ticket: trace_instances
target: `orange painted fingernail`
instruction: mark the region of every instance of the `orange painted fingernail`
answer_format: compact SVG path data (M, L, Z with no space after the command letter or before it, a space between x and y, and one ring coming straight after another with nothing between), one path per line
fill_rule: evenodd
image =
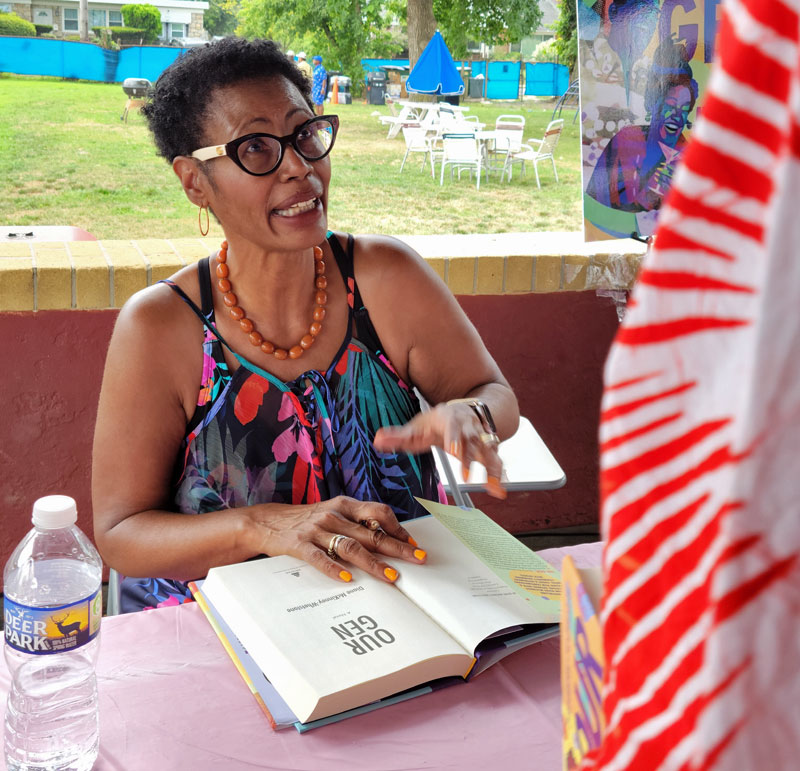
M450 443L449 450L449 454L456 456L458 453L458 443L454 441Z
M409 536L407 542L414 547L416 547L419 545L418 544L413 537Z
M396 570L390 567L388 567L383 570L385 576L391 581L393 582L397 580L399 574Z
M349 582L353 579L351 573L345 570L340 570L339 575L340 579L345 582Z
M502 500L507 498L507 492L500 482L500 481L497 477L489 476L487 479L487 492L494 497Z
M426 559L427 555L427 554L424 550L420 549L415 549L414 554L415 558L420 561L424 561Z
M462 465L462 473L463 481L467 483L469 476L470 468L469 464L466 464Z

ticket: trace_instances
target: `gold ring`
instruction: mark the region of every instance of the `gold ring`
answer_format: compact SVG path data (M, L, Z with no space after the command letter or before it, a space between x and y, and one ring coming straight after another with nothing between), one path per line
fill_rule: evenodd
M479 435L480 440L484 445L495 444L499 444L499 438L497 434L493 432L484 432Z
M337 550L338 545L341 541L346 539L346 536L339 534L335 534L331 539L327 550L327 554L330 558L336 560L339 556Z

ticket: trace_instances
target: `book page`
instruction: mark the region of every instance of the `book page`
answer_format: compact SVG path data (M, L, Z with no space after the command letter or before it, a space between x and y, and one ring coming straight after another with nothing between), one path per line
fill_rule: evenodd
M466 674L473 662L471 655L391 585L377 580L352 567L353 581L339 584L302 561L286 555L211 569L202 589L258 665L300 720L304 722L355 707L438 677Z
M473 652L480 642L500 631L526 624L553 624L558 622L558 614L543 614L520 597L435 517L424 517L402 523L428 555L425 565L396 561L392 563L400 573L396 586L467 649Z
M444 525L499 578L538 611L557 620L560 612L561 582L559 572L482 512L476 509L466 509L418 499L421 504L438 520Z

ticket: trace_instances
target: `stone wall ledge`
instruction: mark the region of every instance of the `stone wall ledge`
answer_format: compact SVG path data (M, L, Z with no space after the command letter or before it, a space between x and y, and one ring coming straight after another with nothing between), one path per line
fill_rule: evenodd
M585 243L580 232L539 233L397 236L424 257L455 295L494 295L632 288L646 246L631 239ZM0 241L0 312L46 310L119 308L135 292L169 276L182 267L211 253L217 246L202 238L85 241L31 242Z

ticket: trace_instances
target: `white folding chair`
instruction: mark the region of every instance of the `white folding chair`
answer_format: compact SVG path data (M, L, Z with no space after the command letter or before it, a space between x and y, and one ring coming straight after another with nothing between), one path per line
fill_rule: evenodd
M523 144L520 151L513 155L513 162L522 162L522 170L525 174L525 162L529 161L533 163L538 188L541 188L538 172L538 163L545 160L550 160L554 173L556 182L559 182L555 162L554 155L564 124L564 119L558 119L549 123L542 139L530 139L528 144ZM509 169L509 180L510 178L510 167Z
M109 578L107 588L106 616L110 616L120 614L120 577L117 571L109 567Z
M405 163L411 153L417 153L422 154L422 162L421 169L424 168L426 159L430 157L431 178L435 178L434 158L436 151L426 129L421 127L402 127L403 136L406 146L405 154L401 163L400 173L402 173Z
M449 165L452 179L453 171L457 171L459 179L462 171L468 170L471 176L473 169L476 173L477 181L476 186L479 190L481 173L484 168L483 156L477 139L472 133L462 133L456 134L444 133L442 137L442 147L440 181L440 186L443 185L445 168Z
M493 161L493 168L501 170L501 183L507 171L509 180L511 181L514 154L519 152L522 148L525 118L520 115L503 114L496 119L494 132L496 137L494 147L490 156Z

